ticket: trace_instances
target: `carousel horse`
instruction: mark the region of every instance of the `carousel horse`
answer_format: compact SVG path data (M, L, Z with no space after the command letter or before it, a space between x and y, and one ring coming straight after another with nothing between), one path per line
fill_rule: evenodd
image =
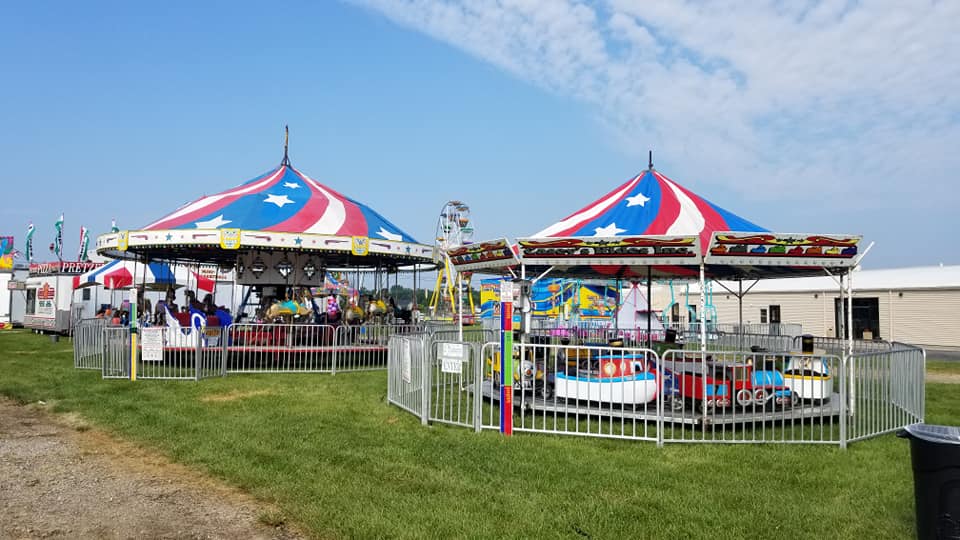
M343 317L347 324L355 325L363 323L365 316L365 312L359 305L349 305L343 313Z
M266 317L270 320L281 319L285 321L289 321L296 317L304 317L312 313L312 308L309 293L302 293L293 299L288 298L282 301L277 301L268 308L266 312Z
M366 311L367 317L367 322L382 323L388 312L386 304L380 299L372 299L368 302Z

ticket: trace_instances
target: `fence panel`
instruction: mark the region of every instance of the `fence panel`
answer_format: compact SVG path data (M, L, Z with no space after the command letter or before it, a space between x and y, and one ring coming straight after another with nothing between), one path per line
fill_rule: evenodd
M412 413L426 422L428 417L428 411L424 404L430 401L423 396L429 395L423 391L424 369L427 364L426 359L426 344L429 338L425 333L398 335L391 336L388 343L388 401L399 407Z
M225 333L226 371L230 373L331 372L335 370L336 340L336 327L327 325L273 324L255 324L243 323L230 325Z
M334 371L364 371L386 369L387 365L387 343L394 330L389 325L362 325L358 326L338 326L335 333L335 357Z
M141 329L140 344L137 360L137 379L164 379L197 380L197 365L200 349L203 345L205 328L184 327L180 328L162 327L149 327ZM142 346L145 332L156 332L161 348L158 355L153 357L144 355Z
M102 378L108 379L115 378L130 378L130 368L131 364L130 357L131 352L130 331L127 327L104 326L101 330L101 343L103 348L101 372Z
M702 352L672 350L666 352L659 367L662 372L661 400L664 404L663 442L735 443L794 442L840 444L843 439L845 401L843 364L841 358L833 355L807 355L719 350Z
M851 413L848 439L853 441L895 431L907 425L923 421L925 388L925 356L922 349L895 343L888 351L859 353L851 357L849 370Z
M102 369L104 348L103 337L103 329L107 326L105 319L86 319L78 322L74 329L73 337L74 353L74 367L80 369Z
M428 342L429 350L426 365L429 370L429 389L430 393L429 408L430 421L445 423L473 428L477 428L479 395L475 394L479 388L476 377L478 371L476 363L480 350L479 343L469 342L439 341L431 338Z
M649 440L658 441L659 425L657 393L660 378L654 368L656 353L645 349L602 346L581 346L525 343L515 345L513 351L514 383L511 390L514 409L511 411L514 431ZM500 347L496 342L482 345L480 357L482 371L479 388L486 405L481 408L481 426L485 429L499 429L502 405L500 401Z

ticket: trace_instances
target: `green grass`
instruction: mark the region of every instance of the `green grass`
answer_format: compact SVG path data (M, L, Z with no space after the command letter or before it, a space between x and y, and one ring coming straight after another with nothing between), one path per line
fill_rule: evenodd
M99 372L73 370L70 341L55 343L31 333L0 332L0 392L23 403L45 401L58 412L76 412L96 426L166 454L173 460L194 466L277 506L278 511L261 515L263 523L295 522L317 537L389 538L663 538L911 538L914 534L913 496L908 443L891 435L853 444L848 450L816 445L669 445L590 438L520 434L510 438L453 427L422 427L418 419L386 402L386 372L296 375L239 375L198 382L101 380ZM956 385L928 384L927 419L930 423L960 424L960 394ZM941 368L960 373L960 364ZM234 396L228 400L209 400L217 396Z

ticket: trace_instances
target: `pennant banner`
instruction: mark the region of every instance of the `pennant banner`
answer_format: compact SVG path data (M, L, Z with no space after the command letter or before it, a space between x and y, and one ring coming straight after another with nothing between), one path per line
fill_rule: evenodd
M58 258L62 258L62 251L63 243L62 232L64 221L64 217L62 213L55 225L56 232L54 242L54 253Z
M28 226L25 241L25 257L29 263L33 258L32 239L35 229L35 228L32 222Z
M81 226L80 241L80 246L77 261L84 261L88 260L88 248L89 240L88 231L86 227Z

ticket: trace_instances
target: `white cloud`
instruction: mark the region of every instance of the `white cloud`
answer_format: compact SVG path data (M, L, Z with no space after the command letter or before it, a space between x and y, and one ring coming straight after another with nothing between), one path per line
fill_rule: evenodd
M909 193L946 191L960 165L960 155L954 148L960 139L960 32L956 32L960 2L840 1L772 2L658 2L619 0L590 4L575 0L536 1L532 0L357 0L398 23L427 34L546 89L591 103L627 152L642 156L649 147L676 167L667 172L684 182L696 177L696 184L722 183L755 198L780 199L786 196L849 203L849 196L861 196L866 204L891 207ZM954 204L946 198L930 197L915 204Z

